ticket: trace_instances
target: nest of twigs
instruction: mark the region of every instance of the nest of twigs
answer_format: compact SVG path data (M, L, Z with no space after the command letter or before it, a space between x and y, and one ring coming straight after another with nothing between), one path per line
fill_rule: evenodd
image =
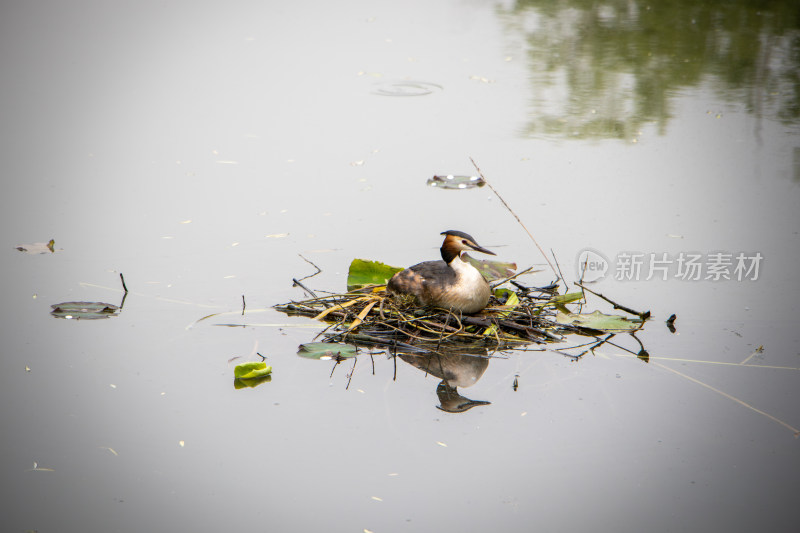
M439 308L422 308L413 302L387 294L385 285L373 286L342 294L335 294L277 305L276 309L290 315L307 316L330 323L323 333L324 341L379 346L387 346L404 351L419 352L437 351L444 345L464 351L502 350L535 343L540 344L563 341L563 333L597 333L587 328L556 322L556 316L560 310L566 311L564 304L582 299L582 292L558 295L558 285L543 287L527 287L512 280L515 290L504 289L492 296L488 306L481 313L466 315Z

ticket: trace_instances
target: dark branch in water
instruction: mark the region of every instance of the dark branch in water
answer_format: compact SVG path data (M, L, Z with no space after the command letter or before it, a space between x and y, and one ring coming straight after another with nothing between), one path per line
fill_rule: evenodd
M341 356L341 352L337 352L337 353L334 357L333 355L333 359L335 362L333 368L329 377L332 377L334 371L337 366L345 360L346 360L346 358ZM348 385L349 387L349 383L348 381Z
M629 352L633 354L633 352L628 349L611 342L609 341L617 334L613 333L609 333L605 338L595 337L595 341L581 345L571 347L567 349L573 349L581 348L585 346L589 347L577 354L568 353L561 350L554 350L554 352L570 358L573 362L581 359L585 354L590 352L594 353L595 349L607 343L614 346Z
M397 377L397 356L396 343L395 345L392 351L391 350L394 368L393 371L393 381L396 381Z
M576 282L576 285L596 296L611 304L615 308L613 309L618 309L634 315L639 316L642 320L646 320L651 316L650 311L639 312L627 307L617 303L601 294L585 287L583 284Z
M641 341L636 337L635 332L631 332L630 335L632 337L636 340L640 347L640 351L636 354L638 358L646 363L650 362L649 361L649 352L645 348Z
M353 376L356 364L358 358L357 357L353 357L353 366L350 372L347 377L348 377L347 385L346 386L346 390L348 390L351 381Z
M242 316L245 314L246 304L244 295L242 295Z
M319 298L315 293L304 285L298 280L294 278L292 278L293 284L293 286L298 286L300 287L308 293L314 298Z
M120 310L123 309L124 305L126 299L128 294L128 290L125 283L124 277L122 273L119 273L124 292L123 295L120 305Z
M308 278L313 277L321 273L321 269L315 264L300 254L298 254L302 259L314 267L317 271L313 274L301 278L301 280L304 280Z

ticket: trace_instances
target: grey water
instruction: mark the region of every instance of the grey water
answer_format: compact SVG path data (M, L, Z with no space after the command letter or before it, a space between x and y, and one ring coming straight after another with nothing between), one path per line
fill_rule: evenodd
M3 309L0 367L0 467L3 531L220 531L238 529L292 531L609 531L793 531L800 488L800 348L797 267L800 261L799 10L792 2L496 2L449 0L441 2L162 3L14 2L0 6L0 67L3 71L0 218ZM555 351L508 351L482 363L479 380L458 392L480 404L460 414L439 410L438 378L387 354L360 355L356 366L297 358L297 345L313 340L325 324L279 313L271 306L306 296L291 280L299 277L315 291L343 292L350 260L363 257L401 266L437 258L441 230L465 230L504 260L539 269L522 281L544 286L556 278L524 229L488 187L448 191L425 185L433 175L476 175L471 158L572 285L583 253L591 252L599 267L592 289L653 317L638 335L650 362L637 359L638 341L622 335L576 361ZM71 301L122 304L121 272L129 289L121 311L99 321L56 318L50 306ZM262 357L274 368L271 381L251 389L234 389L233 367ZM55 253L26 254L15 247L52 240ZM620 313L590 294L586 309ZM675 313L675 334L664 324Z

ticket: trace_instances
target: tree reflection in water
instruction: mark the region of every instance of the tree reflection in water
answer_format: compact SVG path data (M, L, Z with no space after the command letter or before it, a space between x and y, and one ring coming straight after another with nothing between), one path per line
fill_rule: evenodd
M587 139L615 138L635 141L640 128L653 123L661 134L665 131L669 122L673 97L690 89L707 88L725 101L742 104L758 118L768 118L796 124L800 115L800 3L788 1L763 1L747 0L699 3L689 0L666 2L568 0L560 2L545 0L522 0L500 11L510 37L521 36L531 77L533 97L524 135Z

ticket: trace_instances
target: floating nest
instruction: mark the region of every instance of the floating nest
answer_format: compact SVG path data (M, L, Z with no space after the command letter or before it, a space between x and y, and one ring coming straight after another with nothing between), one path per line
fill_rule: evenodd
M337 342L364 346L390 348L396 351L418 354L426 354L457 350L463 353L484 354L535 344L541 345L563 341L566 334L582 334L596 337L604 333L632 332L639 329L650 314L637 313L620 306L615 306L638 315L634 319L597 312L586 314L579 313L586 299L583 289L559 294L560 285L554 284L544 287L530 287L513 280L506 280L497 285L509 285L514 288L493 288L493 294L487 307L479 313L469 315L438 308L423 308L408 300L387 294L385 285L370 285L346 293L318 296L295 280L296 284L304 288L312 298L276 305L275 309L290 315L311 317L329 324L321 334L324 342ZM579 306L571 311L568 306Z

